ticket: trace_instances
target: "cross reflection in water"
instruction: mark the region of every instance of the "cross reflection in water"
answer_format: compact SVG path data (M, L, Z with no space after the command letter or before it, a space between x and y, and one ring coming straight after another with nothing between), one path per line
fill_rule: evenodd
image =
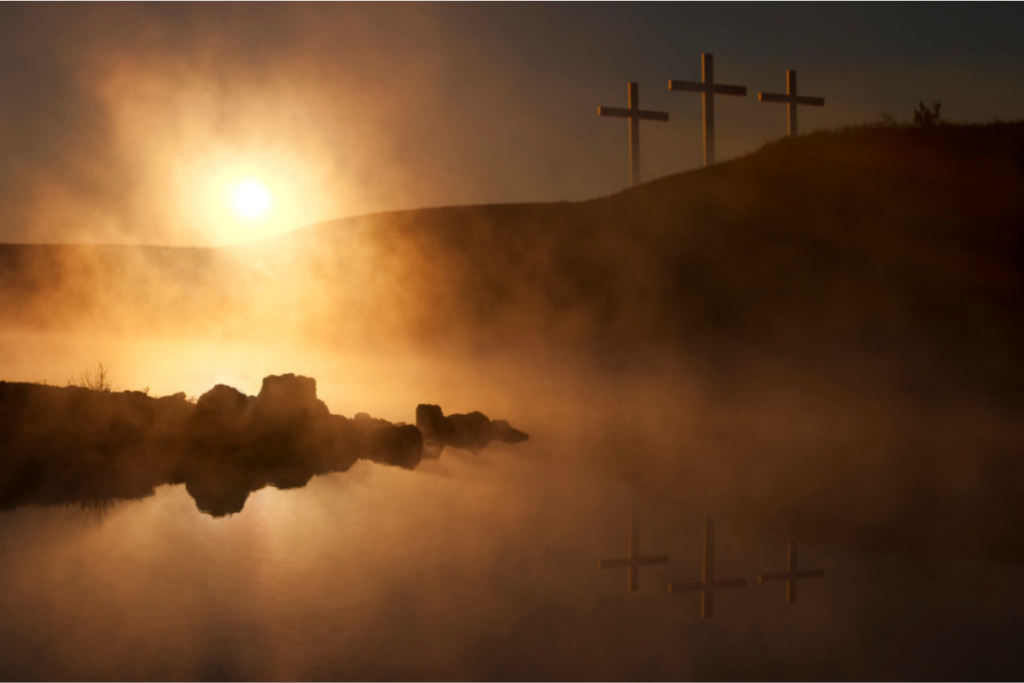
M599 568L603 569L620 568L628 568L628 592L638 592L639 567L645 565L666 564L670 561L668 555L641 556L639 546L639 520L636 511L636 497L635 492L631 495L630 506L630 521L629 554L627 558L599 560Z
M788 542L787 547L787 572L763 573L758 575L759 582L766 582L783 580L787 581L786 602L792 603L797 601L797 579L823 578L825 574L824 569L806 570L798 570L798 554L796 542Z
M748 587L746 578L717 579L715 568L715 521L712 513L704 512L703 517L702 580L668 584L669 594L700 592L702 597L701 617L706 619L714 616L714 591ZM632 493L630 503L630 533L628 558L604 559L599 561L599 569L628 568L628 592L636 592L639 588L639 567L669 563L669 555L659 555L641 556L639 544L639 518L637 512L636 492ZM758 583L787 581L786 603L794 603L797 599L797 581L803 579L824 578L825 569L798 569L798 543L791 540L787 545L787 570L783 572L758 573Z
M697 582L673 583L669 585L669 593L679 593L700 591L702 595L702 618L711 618L714 614L714 594L716 590L742 588L746 587L746 580L741 578L719 580L715 579L714 557L715 549L715 530L714 519L710 513L704 513L704 520L702 571L704 580Z

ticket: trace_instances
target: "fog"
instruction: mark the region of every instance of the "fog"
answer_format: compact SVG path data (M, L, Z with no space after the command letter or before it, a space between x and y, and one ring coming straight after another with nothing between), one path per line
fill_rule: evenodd
M206 245L236 243L339 216L429 205L577 195L590 191L588 179L542 189L559 171L526 164L523 137L533 149L557 147L558 132L533 126L537 104L516 101L535 65L519 62L509 68L507 52L484 47L499 25L475 12L417 5L401 8L244 6L206 7L128 5L118 8L7 8L3 43L9 78L2 107L10 148L4 167L5 241ZM230 213L225 198L231 183L255 175L274 193L274 211L262 221L243 221ZM578 66L546 87L562 86L592 70ZM527 41L535 28L520 17L518 33ZM498 118L510 134L496 138L491 133ZM572 152L588 155L584 141L576 141Z
M865 360L824 377L812 357L802 367L732 343L727 355L701 353L709 344L668 351L664 337L621 345L625 328L613 319L603 341L585 313L524 321L521 308L500 324L484 314L481 329L443 311L459 302L423 296L413 283L391 281L393 270L367 267L338 274L354 282L347 307L302 285L313 271L297 269L248 303L216 307L217 297L253 290L228 277L227 295L183 291L197 300L158 310L103 294L94 304L23 310L20 326L5 326L0 351L4 379L59 384L97 360L110 363L115 388L198 395L220 382L254 395L264 375L294 372L317 378L319 393L333 413L411 422L417 402L437 403L454 413L481 410L531 433L530 443L472 454L454 449L410 472L362 461L346 472L314 477L304 489L256 491L240 513L216 520L200 513L182 486L158 488L154 496L96 511L29 507L0 516L3 559L3 678L332 679L588 679L1004 677L1019 666L1011 639L1020 627L1020 567L998 559L1018 556L1016 470L981 467L979 458L1018 442L1016 423L987 393L933 392L953 375L938 375L923 399ZM700 514L707 509L719 516L718 576L748 578L748 588L719 594L715 619L700 620L698 595L667 595L666 583L699 579ZM626 593L624 571L599 571L596 560L626 552L629 491L639 490L643 553L669 553L670 565L643 569L637 594ZM782 570L787 540L799 539L805 566L826 568L826 579L801 584L800 602L787 606L782 585L756 584L756 572ZM409 317L371 318L370 294L379 288ZM156 291L165 303L180 284L170 279L161 286L117 289L132 297ZM412 279L431 268L417 248L405 260ZM936 359L917 359L929 371Z
M761 527L822 542L838 534L850 548L998 558L1020 556L1015 534L1020 400L1020 273L1014 246L1020 214L1020 125L935 130L868 129L769 147L747 158L587 202L461 207L390 213L320 224L289 234L223 249L7 246L3 314L8 323L1 348L6 380L62 382L94 361L113 363L118 388L198 396L221 382L253 395L266 375L296 373L317 379L320 396L335 414L365 412L395 422L409 422L420 402L507 419L527 433L578 441L583 435L626 446L588 463L596 470L759 520Z
M1010 84L1020 81L1017 7L802 8L687 6L514 6L482 8L438 5L141 5L44 7L5 5L0 33L0 135L0 242L205 245L238 243L329 219L397 209L493 202L581 200L618 190L628 182L626 123L596 117L596 105L624 106L626 81L640 81L644 107L671 113L670 124L643 125L645 181L701 166L700 98L666 91L667 79L698 80L701 52L717 53L719 79L748 86L750 97L722 102L717 111L719 160L740 156L785 133L785 108L757 103L755 92L781 90L786 69L798 69L805 92L827 98L828 106L801 116L802 132L876 120L881 111L906 120L919 100L943 102L947 120L1014 119L1023 103ZM243 221L227 210L229 184L253 175L266 183L276 199L271 214L259 221Z
M215 520L199 513L181 487L160 490L154 499L118 505L97 521L55 509L26 509L3 517L3 543L20 551L4 554L4 678L313 679L510 679L871 678L924 675L930 678L1004 677L1017 666L1012 639L1020 624L1020 566L964 562L931 564L899 557L857 555L805 545L803 563L827 570L826 579L802 582L799 602L787 606L780 584L757 584L754 573L781 569L786 547L780 538L746 532L723 518L719 522L718 576L746 576L748 588L719 594L715 619L699 619L699 595L667 595L665 583L699 578L700 515L681 500L663 505L641 496L642 550L670 554L670 565L644 569L638 594L625 593L624 570L597 570L597 558L620 556L626 548L628 492L612 480L590 474L578 462L596 452L576 449L492 450L478 458L444 457L434 467L411 472L364 463L344 474L316 478L302 491L258 491L240 515Z
M621 27L591 8L592 27L562 7L543 15L426 7L130 6L4 10L0 62L20 96L1 100L5 153L0 161L0 381L64 385L97 362L107 366L113 390L195 398L222 384L256 396L265 377L293 373L311 378L331 414L414 424L419 403L503 419L531 435L527 443L493 445L478 454L453 447L409 470L363 459L287 490L261 485L231 514L204 515L181 484L62 506L27 505L0 515L1 679L663 679L1004 678L1020 669L1012 636L1020 629L1022 348L1024 128L1020 124L860 127L774 142L769 122L720 139L720 165L695 172L700 142L668 127L645 138L645 184L625 192L624 126L592 117L596 104L620 105L622 72L592 54ZM701 620L698 595L668 595L666 585L700 577L701 519L706 512L718 519L717 576L747 578L746 589L719 593L714 620ZM626 552L632 495L641 517L641 554L669 554L670 564L642 568L638 593L626 593L624 570L600 570L596 561ZM247 222L226 212L230 184L252 175L267 183L276 203L266 218ZM757 573L783 570L789 541L826 577L801 583L798 603L786 604L783 585L757 583ZM753 67L717 62L724 83L767 74L779 56ZM22 479L4 471L3 486L31 490L54 460L38 457ZM882 99L828 110L817 123L855 120ZM693 124L697 110L680 103L672 113ZM548 34L580 25L555 49ZM644 79L662 73L642 60Z

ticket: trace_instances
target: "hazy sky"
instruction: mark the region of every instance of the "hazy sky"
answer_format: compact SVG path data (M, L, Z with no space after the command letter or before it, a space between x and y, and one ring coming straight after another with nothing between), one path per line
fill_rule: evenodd
M1024 115L1024 43L1018 39L1024 8L1020 3L992 4L698 4L384 4L0 5L0 242L111 242L206 245L240 241L340 216L435 205L584 199L623 189L628 183L627 124L595 116L597 105L625 106L627 80L639 81L642 107L670 112L670 122L642 125L644 179L696 168L701 165L700 96L666 91L668 79L700 80L700 53L714 52L718 82L748 86L748 97L718 99L719 160L745 154L785 132L785 107L757 102L757 91L785 92L785 69L797 69L803 93L827 98L826 108L802 110L801 131L874 121L883 110L907 119L919 100L943 102L943 115L957 121L1017 120ZM248 178L264 183L274 196L272 210L261 219L241 219L228 204L232 186Z

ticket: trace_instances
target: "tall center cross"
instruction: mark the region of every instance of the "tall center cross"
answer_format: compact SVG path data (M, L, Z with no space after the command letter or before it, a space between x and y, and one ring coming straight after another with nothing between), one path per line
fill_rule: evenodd
M801 96L797 96L797 71L787 70L787 95L764 93L759 93L759 101L766 102L786 103L788 111L788 135L793 136L797 135L797 105L824 106L825 102L824 98Z
M786 580L787 584L786 603L797 602L797 579L823 578L826 572L822 569L810 570L797 570L798 558L797 545L794 541L787 544L787 572L765 573L759 574L759 582Z
M636 502L631 498L630 515L629 557L625 558L603 560L599 560L599 568L603 569L620 568L628 568L628 591L633 592L638 591L639 568L646 565L667 564L669 560L668 555L641 556L639 546L639 521L635 513Z
M630 123L629 134L630 168L631 185L636 187L640 182L640 151L639 120L646 120L667 122L669 118L668 113L643 110L639 109L638 83L628 82L628 109L603 106L598 106L598 116L628 118Z
M704 520L703 567L703 581L697 582L675 583L669 585L669 593L702 592L702 618L713 618L714 610L714 590L741 588L746 586L746 579L738 579L716 580L714 568L715 536L714 520L709 513L705 513Z
M709 166L715 164L715 135L714 112L714 98L716 94L738 96L746 96L746 87L742 86L716 84L714 80L713 54L702 53L702 82L696 82L669 80L668 87L669 91L694 92L703 93L703 127L704 165Z

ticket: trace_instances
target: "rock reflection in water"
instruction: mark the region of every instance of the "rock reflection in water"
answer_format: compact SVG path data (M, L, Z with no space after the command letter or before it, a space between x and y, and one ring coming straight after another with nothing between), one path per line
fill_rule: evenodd
M701 578L702 517L696 506L643 489L641 553L669 555L672 564L643 567L638 593L624 591L625 570L597 570L597 557L625 557L629 523L624 485L554 447L547 436L525 445L526 458L486 451L481 459L464 452L421 465L422 473L358 462L347 475L314 478L303 491L284 493L269 487L251 495L242 513L215 520L197 512L184 487L161 487L153 498L117 507L99 524L69 523L61 509L23 509L0 517L0 540L10 551L1 563L0 678L7 680L277 680L886 680L1011 678L1021 664L1014 645L1024 611L1021 568L989 563L922 562L903 557L870 555L801 541L798 568L825 568L828 579L803 582L798 603L784 604L781 583L756 584L757 572L784 569L784 537L749 525L744 518L716 508L716 575L747 578L748 589L720 592L713 620L700 619L699 595L668 595L666 583ZM983 603L976 602L975 582L990 586ZM925 581L924 568L935 565L933 583Z
M331 414L325 403L317 398L315 379L290 374L265 377L259 395L250 397L229 386L217 385L192 404L182 394L154 399L140 392L105 392L76 387L60 388L40 385L0 382L0 440L5 444L0 471L0 510L27 504L70 504L146 497L159 485L183 483L201 511L217 517L242 511L249 494L268 485L283 489L302 487L315 475L347 471L359 458L412 470L425 458L437 458L446 446L479 451L494 441L517 443L529 437L503 420L491 420L481 413L445 416L439 406L422 405L417 408L417 425L396 424L361 413L352 418Z

